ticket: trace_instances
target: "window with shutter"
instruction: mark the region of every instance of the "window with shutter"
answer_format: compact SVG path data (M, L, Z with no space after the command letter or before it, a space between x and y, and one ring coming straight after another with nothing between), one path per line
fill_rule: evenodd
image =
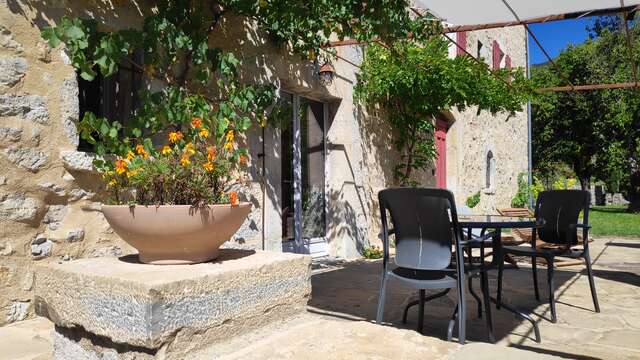
M104 117L112 121L118 121L124 125L132 115L138 104L138 92L141 88L143 80L143 75L141 70L134 66L128 61L123 61L116 73L108 77L104 77L99 71L92 81L83 80L78 74L79 98L79 113L81 120L86 112L91 112L98 117ZM81 138L77 150L89 152L94 151L94 146ZM142 64L142 51L136 51L130 55L130 59L138 64Z
M464 55L467 48L467 32L459 32L456 34L457 38L456 41L458 45L456 50L456 54L459 56L460 55Z

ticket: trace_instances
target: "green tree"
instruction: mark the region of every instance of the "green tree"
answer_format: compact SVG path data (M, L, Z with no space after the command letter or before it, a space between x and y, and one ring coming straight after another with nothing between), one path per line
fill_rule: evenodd
M448 42L440 36L435 35L439 29L434 29L434 36L423 40L415 39L398 41L389 45L374 44L368 47L356 87L356 97L367 105L381 109L385 119L391 126L395 133L394 142L397 150L401 153L402 162L395 167L396 178L403 185L418 185L411 177L413 171L427 169L436 155L434 139L434 119L444 111L456 107L460 110L476 105L478 113L484 110L493 113L502 111L513 112L521 110L532 91L531 83L525 78L521 69L497 69L494 74L484 65L467 56L448 57Z
M640 89L609 89L585 92L546 93L536 98L532 104L533 124L534 167L541 172L550 171L554 162L563 162L571 166L578 177L583 188L587 188L592 177L604 181L614 190L619 188L626 193L630 201L629 211L640 211ZM640 29L636 21L629 22L633 40L633 52L629 49L621 21L598 19L590 29L592 39L582 44L564 49L555 61L562 71L563 77L548 66L541 66L533 70L533 78L540 87L566 85L565 76L575 85L622 82L628 82L633 79L632 64L640 64Z

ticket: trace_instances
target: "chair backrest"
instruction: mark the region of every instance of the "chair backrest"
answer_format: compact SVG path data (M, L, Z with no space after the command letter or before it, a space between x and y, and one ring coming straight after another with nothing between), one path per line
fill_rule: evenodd
M391 216L396 245L395 263L401 267L424 270L439 270L447 268L451 262L452 245L455 238L460 238L457 216L453 194L446 189L426 188L391 188L380 191L378 195L381 213L383 229L383 234L387 234L388 228L386 213L387 209Z
M570 246L578 243L577 230L575 227L570 227L571 224L577 224L579 218L580 212L583 212L583 224L588 225L588 214L590 202L590 194L588 191L576 190L552 190L550 191L544 191L539 193L535 210L535 217L541 225L536 231L539 239L547 243L560 244Z

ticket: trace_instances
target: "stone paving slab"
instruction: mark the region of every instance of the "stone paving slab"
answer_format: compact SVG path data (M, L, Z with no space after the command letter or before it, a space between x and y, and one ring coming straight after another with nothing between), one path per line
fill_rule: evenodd
M51 336L53 329L53 324L45 318L39 317L38 318L17 322L0 328L0 360L46 360L50 359L53 351Z
M484 320L474 318L475 301L469 297L468 342L465 346L445 341L447 321L455 299L447 297L428 303L426 307L424 337L413 330L416 325L416 311L409 312L409 323L405 325L400 322L402 305L413 298L412 292L392 284L385 317L388 326L380 326L372 323L377 303L380 263L368 261L350 262L322 269L313 275L313 296L308 313L284 322L276 322L242 336L207 347L199 356L193 355L192 359L325 359L397 358L402 359L515 359L520 360L558 358L585 359L640 359L640 256L639 239L596 239L592 246L598 291L602 313L594 313L587 280L580 267L570 267L557 270L558 324L552 324L547 319L549 315L548 305L533 300L530 269L508 270L505 276L505 295L513 305L532 312L540 327L543 342L539 344L531 340L532 333L530 324L521 322L510 314L503 311L493 311L498 341L495 345L486 343ZM19 330L32 327L34 323L24 322L0 329L0 359L14 359L18 356L8 357L1 340L10 337L10 345L32 343L38 348L31 331ZM546 294L545 269L541 268L539 273L542 296ZM32 356L24 359L43 359L41 349ZM490 287L495 291L496 283L492 276Z

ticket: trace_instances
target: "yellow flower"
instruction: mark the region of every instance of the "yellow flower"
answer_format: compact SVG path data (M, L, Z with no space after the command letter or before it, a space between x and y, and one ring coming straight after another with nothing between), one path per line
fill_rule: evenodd
M179 131L175 132L170 132L169 135L169 141L172 143L174 143L178 141L183 138L183 136L181 132Z
M116 179L112 179L112 180L108 182L107 186L109 187L113 187L113 186L117 185L117 181Z
M208 138L209 136L209 130L205 129L207 128L202 128L199 133L199 136L203 138Z
M227 142L231 142L233 141L235 136L234 137L234 132L233 130L229 130L226 135L226 140Z
M215 146L211 146L207 147L207 157L208 161L212 161L216 158L217 154L217 150L216 150Z
M186 144L184 148L184 153L190 155L192 155L196 153L195 148L193 144L193 143L190 142Z
M163 147L161 151L163 155L168 155L172 153L172 151L171 147L170 147L166 145L164 146Z
M186 154L182 156L180 162L182 166L186 166L190 164L191 163L188 154L187 156Z
M265 8L268 4L269 3L265 0L259 0L259 7L261 8Z
M128 160L132 160L135 156L135 155L132 151L128 151L126 158Z
M204 169L208 172L210 172L214 170L214 166L212 162L208 161L202 165Z
M225 142L224 148L226 151L231 152L233 149L233 143L229 142L227 142L226 144Z
M202 119L197 117L193 117L191 123L193 128L197 129L201 127L202 125Z
M139 173L139 170L135 169L137 170L131 170L126 172L127 179L128 178L135 176Z

